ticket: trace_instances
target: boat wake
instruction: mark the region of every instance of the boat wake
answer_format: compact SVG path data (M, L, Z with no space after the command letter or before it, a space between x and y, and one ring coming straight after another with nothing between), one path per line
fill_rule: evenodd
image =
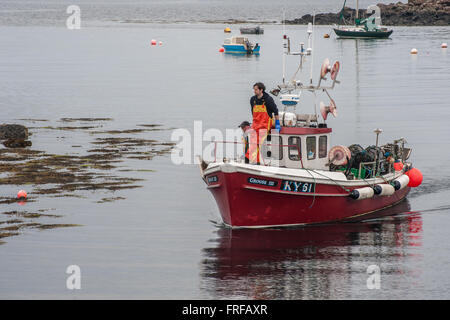
M410 199L425 195L430 194L441 192L446 190L450 191L450 178L446 177L445 177L438 180L429 180L425 181L421 184L421 188L413 188L408 196Z
M368 222L376 222L402 218L405 217L410 217L408 218L425 214L427 215L431 213L438 212L446 211L450 211L450 205L448 206L440 206L436 208L427 209L414 211L407 211L396 214L393 216L389 216L381 217L366 219L363 221Z

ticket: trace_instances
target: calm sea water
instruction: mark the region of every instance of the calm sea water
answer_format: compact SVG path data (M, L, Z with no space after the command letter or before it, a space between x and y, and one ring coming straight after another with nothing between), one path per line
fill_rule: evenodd
M382 127L382 142L405 136L413 150L411 160L425 174L422 186L412 191L407 200L387 212L395 215L364 222L285 230L229 230L216 227L210 220L217 220L218 212L215 202L206 189L195 165L173 165L167 155L145 162L128 162L132 167L156 170L135 175L144 178L143 188L114 192L125 199L111 203L96 203L104 194L100 192L86 192L83 198L55 198L42 196L24 206L26 210L49 209L64 216L57 222L80 224L81 227L40 231L24 230L20 235L4 239L0 249L0 298L154 298L345 299L450 298L450 280L444 267L450 263L448 232L450 227L449 108L450 61L449 52L440 48L441 42L450 42L450 27L395 27L392 39L371 41L324 39L322 34L331 32L330 27L320 26L316 28L314 76L325 57L341 61L340 83L332 93L340 115L327 121L334 131L332 144L374 144L374 128ZM248 102L254 81L263 81L270 88L281 80L281 25L265 25L265 35L252 37L263 46L260 56L243 57L220 54L218 50L225 37L222 24L153 24L119 23L129 18L114 11L97 15L82 30L70 31L53 20L50 8L60 6L60 2L47 2L42 14L34 9L34 2L24 2L32 7L33 22L20 23L15 17L21 9L10 2L2 2L0 37L0 100L1 122L34 125L31 121L17 119L48 119L50 125L57 125L62 117L106 117L115 119L104 126L115 129L132 128L139 123L157 123L169 128L193 129L194 121L202 120L203 128L233 129L243 120L250 118ZM32 132L33 149L64 153L71 144L89 144L89 136L78 131L57 133L50 131ZM74 264L80 266L82 273L82 290L66 290L66 267ZM367 267L375 264L381 268L381 290L367 289ZM295 43L305 42L306 26L289 26L286 32ZM1 186L1 196L12 196L22 187L32 191L33 186ZM169 140L171 130L141 136ZM0 206L1 211L23 210L15 203ZM195 21L214 19L215 15L201 13ZM162 46L150 47L151 38L163 42ZM127 12L134 12L134 7L117 2ZM136 2L136 8L160 7ZM288 65L291 74L296 64L294 57ZM419 50L417 57L409 54L412 46ZM14 12L5 15L8 3ZM300 111L309 112L309 105L305 104ZM143 18L137 12L130 20ZM201 7L201 1L189 5ZM265 11L267 20L273 15ZM240 27L232 25L233 33Z

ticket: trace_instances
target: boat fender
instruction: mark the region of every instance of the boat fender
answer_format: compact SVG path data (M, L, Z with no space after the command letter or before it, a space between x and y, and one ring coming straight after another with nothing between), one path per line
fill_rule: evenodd
M379 184L374 186L374 191L375 195L384 196L389 196L394 194L395 193L395 189L392 185L388 184Z
M370 187L363 187L365 188L360 188L352 190L349 195L352 199L357 200L361 200L371 198L374 196L374 189L373 189Z
M400 190L407 186L409 182L409 178L407 175L403 174L403 175L396 179L391 182L392 185L396 191Z

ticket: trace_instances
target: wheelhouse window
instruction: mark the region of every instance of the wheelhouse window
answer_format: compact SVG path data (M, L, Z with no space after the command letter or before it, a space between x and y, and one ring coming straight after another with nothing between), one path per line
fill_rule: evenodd
M327 155L327 136L320 136L319 139L319 158L325 158Z
M292 136L288 138L288 153L289 159L295 161L299 161L301 156L300 157L301 147L301 141L300 137L294 136Z
M310 136L306 138L307 157L308 160L312 160L316 158L316 137L314 136Z

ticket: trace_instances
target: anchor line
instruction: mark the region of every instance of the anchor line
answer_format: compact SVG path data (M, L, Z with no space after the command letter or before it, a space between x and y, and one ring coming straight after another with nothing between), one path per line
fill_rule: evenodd
M309 209L311 209L315 203L316 193L315 189L314 191L313 198L311 205L310 204ZM307 169L306 169L309 174L310 174L313 179L314 183L314 186L316 186L316 179L312 173Z

